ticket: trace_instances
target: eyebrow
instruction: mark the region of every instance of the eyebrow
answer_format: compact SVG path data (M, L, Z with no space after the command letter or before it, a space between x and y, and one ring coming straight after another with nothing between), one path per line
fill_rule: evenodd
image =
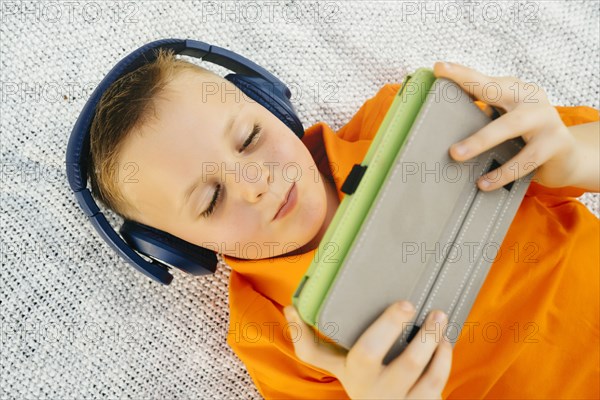
M231 134L231 131L236 120L243 105L233 111L226 126L226 127L222 133L222 137L224 138ZM183 208L188 204L190 196L199 185L202 178L202 176L197 180L193 181L191 185L184 191L183 198L183 202L181 208Z

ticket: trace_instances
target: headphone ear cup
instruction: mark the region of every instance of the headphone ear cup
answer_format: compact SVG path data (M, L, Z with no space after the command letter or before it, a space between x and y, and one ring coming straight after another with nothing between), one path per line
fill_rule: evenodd
M176 268L192 275L206 275L214 273L216 270L218 262L217 256L215 252L206 248L192 244L166 232L134 221L125 220L119 231L120 233L131 248L155 260L160 263L172 268Z
M291 95L289 88L286 86L277 86L261 77L255 76L249 76L238 74L227 74L224 78L233 84L249 97L264 107L277 117L295 133L297 137L301 139L304 134L304 129L289 99Z

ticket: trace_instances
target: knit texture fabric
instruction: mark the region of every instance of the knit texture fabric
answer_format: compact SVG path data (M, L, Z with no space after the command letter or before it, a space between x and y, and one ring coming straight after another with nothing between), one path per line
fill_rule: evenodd
M1 2L0 75L1 226L0 313L1 330L0 399L256 399L261 398L242 363L227 345L229 267L221 263L213 276L193 277L175 270L171 286L160 286L130 267L100 238L77 205L66 179L64 160L68 138L78 114L95 87L118 60L145 43L162 38L191 38L232 50L258 63L289 85L296 110L305 128L323 120L336 130L343 126L364 102L386 83L397 82L418 67L432 67L435 61L446 60L464 64L491 76L515 76L543 87L553 105L599 107L599 6L597 1L483 2L453 2L337 1L228 2L172 1ZM598 216L598 194L586 194L579 199ZM232 71L196 59L184 58L222 75ZM122 220L104 210L116 230Z

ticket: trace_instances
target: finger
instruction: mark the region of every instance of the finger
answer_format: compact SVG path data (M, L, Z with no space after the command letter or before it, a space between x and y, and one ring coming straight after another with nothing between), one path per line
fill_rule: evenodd
M290 333L296 354L300 360L310 364L327 372L339 377L344 369L346 351L338 346L335 346L320 339L312 327L308 325L302 320L294 306L289 305L284 308L284 314L289 322Z
M406 325L410 322L415 310L413 305L406 301L393 303L378 317L360 337L353 346L348 353L347 360L347 365L351 368L353 365L360 366L365 370L383 370L383 359L397 339Z
M457 84L467 93L474 98L494 106L500 107L509 112L516 108L525 90L523 89L524 83L515 77L491 77L466 66L454 63L448 63L436 62L434 66L434 75L439 78L441 77L449 79L453 81Z
M500 144L509 139L523 135L526 142L531 138L526 134L532 131L540 125L540 112L530 108L518 108L512 112L505 114L501 117L494 120L487 124L479 130L461 141L453 144L450 148L450 155L457 161L464 161L474 157Z
M442 339L442 331L446 324L447 317L444 314L442 320L436 320L437 312L431 311L427 317L424 324L401 354L388 365L388 369L383 373L387 376L381 379L394 379L394 376L403 376L410 387L417 380L424 370Z
M525 146L513 157L507 161L500 167L493 170L485 174L478 179L477 185L480 190L491 191L499 188L522 177L527 175L547 161L553 153L553 149L546 144L542 145L541 140L532 140Z
M407 398L420 399L429 399L434 397L441 398L441 394L448 380L451 371L452 359L452 347L448 340L444 338L437 348L429 365L420 378L407 394Z

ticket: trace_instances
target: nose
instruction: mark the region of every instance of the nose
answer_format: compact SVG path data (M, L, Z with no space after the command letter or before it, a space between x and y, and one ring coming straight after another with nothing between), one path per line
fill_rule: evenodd
M242 198L251 203L255 203L261 199L262 195L269 191L269 187L273 177L270 174L269 168L256 162L251 162L242 166L241 174L241 178L239 181L239 185L242 197Z

